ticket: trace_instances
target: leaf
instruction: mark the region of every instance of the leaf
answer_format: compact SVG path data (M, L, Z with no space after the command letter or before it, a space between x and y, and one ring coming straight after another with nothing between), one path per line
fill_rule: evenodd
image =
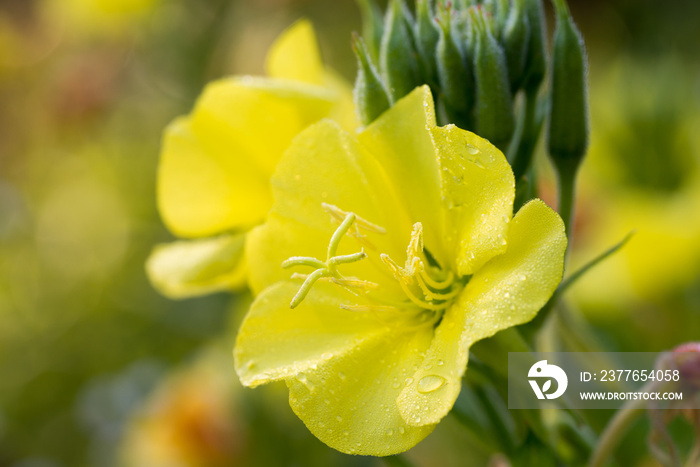
M618 243L598 256L576 271L563 281L559 286L555 296L561 295L566 289L574 283L591 269L601 262L621 249L631 238L635 232L631 231Z

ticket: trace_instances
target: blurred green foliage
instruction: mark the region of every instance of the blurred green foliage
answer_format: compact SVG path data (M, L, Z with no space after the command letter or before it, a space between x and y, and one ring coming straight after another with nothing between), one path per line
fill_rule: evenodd
M266 0L260 2L180 0L167 1L7 0L0 3L0 467L117 466L135 415L144 413L155 395L167 389L172 371L196 360L201 349L215 343L226 356L247 298L223 295L176 302L159 297L147 282L142 266L153 245L171 239L156 214L154 186L161 131L172 118L188 111L207 80L231 73L260 74L265 50L279 31L300 16L308 16L317 26L326 60L351 80L355 72L349 38L351 30L359 28L359 13L352 1ZM597 193L626 195L641 189L657 200L682 195L699 167L700 136L690 128L698 123L700 4L692 0L669 2L620 0L570 2L588 43L591 66L592 89L593 137L605 151L586 163L578 225L582 248L607 226L596 220ZM693 270L651 298L632 294L606 305L574 301L593 322L592 338L616 350L660 350L699 336L700 284ZM253 393L238 387L230 396L246 440L245 455L227 460L227 465L376 465L376 460L338 455L310 436L286 405L284 391L267 390ZM432 465L438 457L444 465L461 465L468 457L478 465L487 462L487 452L451 418L409 455L419 465ZM643 457L645 429L637 427L623 449L630 462ZM633 63L617 79L603 80L605 71L622 63ZM596 109L607 118L608 127L596 126ZM233 376L233 364L219 366ZM610 414L599 413L600 428ZM649 72L664 62L661 72Z

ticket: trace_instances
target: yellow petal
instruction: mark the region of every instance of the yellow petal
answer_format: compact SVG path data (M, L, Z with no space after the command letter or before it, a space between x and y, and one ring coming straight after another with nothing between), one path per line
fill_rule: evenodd
M158 175L158 204L165 223L177 235L187 237L207 236L231 229L247 228L262 221L271 203L271 199L268 180L277 162L293 137L310 124L329 114L334 98L332 94L316 86L245 77L227 79L209 84L189 118L177 120L166 130Z
M435 147L430 129L436 126L433 100L428 86L421 86L403 98L365 129L358 137L360 141L379 161L389 177L396 185L396 189L410 211L412 222L422 222L425 227L425 246L442 265L448 264L448 253L444 247L444 236L442 231L444 212L440 209L441 197L439 170Z
M324 83L326 88L334 92L336 96L336 104L330 114L329 118L339 123L344 130L354 133L359 125L357 118L353 97L353 88L347 81L337 73L331 70L326 70Z
M249 266L251 287L256 293L273 283L290 277L291 272L280 267L282 262L291 256L312 256L324 261L329 241L339 222L332 222L330 215L323 209L323 203L331 204L384 228L387 234L363 232L370 244L362 244L348 234L341 242L338 254L357 253L362 247L377 260L367 259L341 267L343 274L375 282L379 281L398 287L376 256L380 253L386 253L399 258L403 258L411 229L407 215L394 194L393 189L376 160L334 122L324 120L306 130L296 138L279 163L272 180L275 203L265 224L250 233L247 248L249 257L254 259Z
M530 321L553 294L562 277L566 239L563 222L560 217L540 200L534 200L522 207L513 220L508 231L508 248L504 254L494 258L474 274L455 304L446 313L436 331L430 348L418 371L413 376L413 384L405 388L398 399L400 410L407 422L416 425L436 423L450 411L460 391L461 378L466 368L469 348L476 341L492 336L498 331Z
M437 150L440 168L442 202L447 214L444 240L448 243L452 261L450 265L462 275L471 275L490 259L506 250L507 225L511 218L515 189L513 173L504 155L488 141L470 132L449 125L445 127L436 127L431 130Z
M324 70L320 56L317 39L313 27L308 20L302 19L293 24L279 36L268 52L266 67L268 76L275 78L287 79L320 85L324 83Z
M331 284L317 283L316 295L310 296L294 310L289 309L289 300L300 284L291 281L275 284L258 296L241 327L235 349L236 368L243 384L251 386L285 378L290 390L290 405L314 435L331 447L346 453L382 456L394 454L411 448L432 431L433 426L412 427L405 423L398 411L395 400L429 344L432 331L429 327L422 332L400 332L385 326L371 314L341 310L340 303L355 303L360 299Z
M236 369L243 385L254 386L291 377L302 371L307 371L328 359L352 351L358 341L383 331L372 315L340 309L340 304L356 303L357 297L330 283L318 282L314 287L315 294L311 294L294 310L288 305L302 283L298 280L281 281L266 289L256 297L239 330L234 354Z
M202 295L221 290L230 290L242 286L245 280L245 263L243 257L245 234L238 234L200 240L175 242L156 246L146 264L146 271L152 283L162 294L171 298L182 298Z

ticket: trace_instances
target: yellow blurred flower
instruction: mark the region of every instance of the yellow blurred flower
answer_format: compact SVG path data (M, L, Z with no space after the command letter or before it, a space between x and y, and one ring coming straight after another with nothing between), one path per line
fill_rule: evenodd
M299 21L280 36L269 52L267 63L268 77L236 76L209 83L190 115L175 120L165 131L157 182L158 207L165 224L176 235L190 239L156 247L147 264L150 280L164 294L174 298L197 295L241 286L245 280L243 249L247 230L263 221L272 203L269 179L279 159L294 137L309 125L325 117L334 118L349 130L355 127L351 90L335 73L324 68L321 63L313 29L307 21Z
M122 34L137 24L151 12L160 0L43 0L41 6L46 16L54 23L62 23L64 31L71 36L92 36L101 37Z
M282 379L288 384L290 405L314 435L330 446L346 453L386 456L407 450L424 438L451 409L459 393L471 345L503 329L530 321L553 293L562 276L566 239L561 218L540 200L531 201L513 217L514 178L504 155L486 140L452 125L436 127L433 100L427 85L413 91L354 138L329 119L312 126L296 138L279 163L272 180L274 203L266 223L250 232L247 249L251 285L257 297L241 327L234 352L237 371L244 385L253 386ZM307 268L310 274L290 274L279 266Z
M621 251L581 279L572 289L572 298L592 310L601 310L607 314L611 308L622 309L631 302L642 300L657 301L697 281L700 270L700 217L694 214L700 210L700 140L696 131L700 118L697 106L689 106L686 90L693 85L676 62L669 60L662 65L623 61L609 68L604 76L593 83L597 86L591 94L598 97L592 104L594 128L589 160L583 172L581 204L582 212L580 244L572 257L573 263L582 263L633 231L635 235Z

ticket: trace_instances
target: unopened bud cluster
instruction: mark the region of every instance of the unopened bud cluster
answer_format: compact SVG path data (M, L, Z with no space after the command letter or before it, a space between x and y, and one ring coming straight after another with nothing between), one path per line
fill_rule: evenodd
M505 151L510 147L512 157L524 152L528 164L542 125L534 120L534 102L547 72L546 24L542 0L416 0L414 11L402 0L390 0L384 16L371 0L360 0L364 16L363 37L354 37L354 49L358 58L359 69L355 90L355 101L362 124L368 124L418 85L428 84L437 100L440 124L452 123L477 133ZM552 54L552 93L548 98L551 102L549 144L553 157L581 158L587 145L587 117L585 79L585 54L582 41L563 0L553 0L557 11L557 21ZM515 116L514 101L520 91L533 100L529 115ZM524 151L517 146L522 143L526 146Z

